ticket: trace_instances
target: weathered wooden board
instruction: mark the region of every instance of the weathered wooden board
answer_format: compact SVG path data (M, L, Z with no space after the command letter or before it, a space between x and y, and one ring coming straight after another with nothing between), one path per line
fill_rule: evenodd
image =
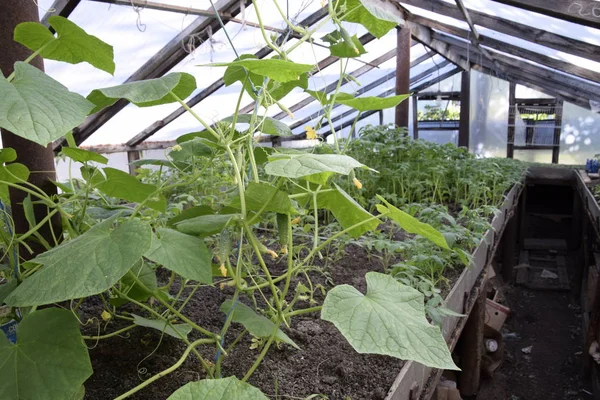
M469 315L482 286L485 281L485 267L490 264L493 253L498 246L502 234L510 215L517 204L524 186L520 183L514 186L508 193L499 213L492 221L492 229L488 230L482 241L473 254L473 260L469 267L464 269L458 280L446 298L446 307L456 312ZM386 400L415 400L421 398L430 399L442 372L409 360L403 367L388 393ZM465 319L458 317L446 317L443 322L442 331L444 337L452 350L456 344L457 340L464 325ZM480 286L476 289L476 284L479 280Z

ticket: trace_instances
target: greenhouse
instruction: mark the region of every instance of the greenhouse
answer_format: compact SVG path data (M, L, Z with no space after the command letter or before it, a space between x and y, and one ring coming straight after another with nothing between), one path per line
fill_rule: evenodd
M587 0L3 0L0 15L0 400L213 400L319 399L342 400L600 400L600 1Z

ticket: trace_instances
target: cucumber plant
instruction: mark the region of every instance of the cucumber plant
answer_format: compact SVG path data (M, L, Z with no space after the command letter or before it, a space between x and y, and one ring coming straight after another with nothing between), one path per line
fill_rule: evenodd
M418 234L443 248L449 248L443 234L379 197L375 216L362 207L333 180L370 168L345 153L334 131L335 147L333 154L262 149L255 146L257 134L291 136L288 126L258 112L260 108L283 107L281 101L294 87L306 88L308 75L316 66L292 61L295 50L331 20L338 27L328 35L331 54L342 58L338 89L329 96L307 91L324 105L324 120L330 121L334 104L341 103L361 111L396 106L409 95L381 98L355 97L339 90L345 75L344 59L365 53L361 45L343 26L348 23L360 23L379 38L397 25L395 18L375 0L337 0L327 2L328 16L314 27L295 26L286 16L277 0L272 1L290 31L300 38L293 42L273 43L259 21L263 37L276 56L261 60L245 54L227 63L211 65L225 67L225 84L243 83L234 115L215 124L209 124L184 102L197 87L193 75L174 72L159 78L93 90L85 99L29 64L35 56L71 63L86 62L111 74L114 70L112 47L87 33L67 19L55 15L49 21L56 35L38 23L22 23L15 29L15 40L33 50L31 58L15 64L14 73L0 79L0 127L44 146L66 135L69 143L60 155L81 164L82 179L60 184L61 194L53 197L27 182L29 172L7 148L1 153L0 182L5 189L27 192L26 210L35 204L47 207L47 216L39 221L29 217L30 231L13 235L8 214L1 238L6 259L16 275L0 288L2 302L20 313L16 344L0 334L0 397L14 399L41 398L56 400L80 396L92 369L84 341L105 340L133 329L154 329L183 341L187 347L176 363L117 397L122 400L177 370L190 356L196 359L206 379L183 386L170 399L262 399L267 397L247 383L275 342L298 347L284 332L293 317L319 311L323 319L333 323L357 351L414 360L441 369L456 369L439 328L426 321L423 294L385 274L371 272L366 275L368 289L365 295L347 284L330 289L323 304L304 308L297 293L306 293L306 287L293 287L295 277L312 267L311 260L332 242L346 234L355 238L375 229L385 217L394 220L410 233ZM143 108L168 103L179 103L196 119L201 131L180 136L165 160L145 160L164 170L149 183L107 165L106 157L76 147L70 131L90 115L122 99ZM186 316L185 309L198 287L217 283L232 290L230 298L221 305L225 324L215 332ZM227 203L215 209L212 202L191 199L191 207L173 201L173 193L201 196L196 182L207 175L198 160L224 159L225 185L234 184ZM231 324L243 324L244 332L260 340L261 349L244 377L225 376L221 363L239 341L224 342ZM105 306L101 319L126 321L126 327L96 336L81 335L76 313L83 300L97 295ZM312 244L302 252L291 229L298 215L314 215ZM330 210L342 229L323 240L320 235L318 210ZM277 221L279 244L270 248L258 233L259 223L275 217ZM61 218L64 233L48 242L37 231L55 215ZM27 262L28 240L37 241L47 250ZM252 114L240 114L239 107L245 92L255 100ZM171 272L168 285L158 286L155 270L158 266ZM276 273L270 268L269 259L283 258L284 270ZM245 298L262 298L261 307L245 305ZM215 358L208 359L198 347L213 347ZM123 311L122 304L132 304L136 313ZM170 290L177 279L182 289L173 294ZM192 330L201 338L189 339Z

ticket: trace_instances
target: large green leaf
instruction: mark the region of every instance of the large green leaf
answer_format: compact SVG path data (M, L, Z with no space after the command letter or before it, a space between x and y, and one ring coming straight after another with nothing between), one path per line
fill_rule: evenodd
M399 24L404 22L390 7L396 7L391 2L376 0L343 0L338 3L338 7L345 5L347 12L343 20L350 22L358 23L362 25L372 34L378 38L382 37Z
M86 62L113 75L115 70L114 56L112 47L96 37L88 34L69 19L59 16L50 16L49 23L57 34L56 38L46 26L36 22L25 22L16 26L14 33L14 40L34 51L40 50L40 55L44 58L75 64Z
M172 93L182 100L188 97L196 88L196 83L195 79L192 75L185 73L170 73L164 77L128 83L113 87L98 89L94 90L88 95L87 99L92 102L95 106L91 113L95 113L105 107L112 105L120 98L124 98L140 107L146 107L175 102L177 100L170 94Z
M243 325L249 332L253 336L261 338L267 338L271 336L275 328L275 324L269 319L256 313L249 307L239 302L234 304L232 300L227 300L221 305L220 310L227 315L231 312L233 313L232 317L232 321ZM300 348L279 328L276 334L276 338L298 349ZM234 306L232 311L232 304Z
M186 338L192 330L192 328L188 323L167 325L165 321L153 319L149 319L133 314L132 315L134 319L134 324L145 327L152 328L178 339Z
M371 97L354 97L353 95L346 93L339 93L336 97L335 102L341 104L351 107L359 111L380 110L394 107L412 95L409 94L388 97L379 97L375 96Z
M343 228L346 229L356 224L374 218L371 214L358 204L355 200L336 184L334 190L322 192L317 195L317 206L320 208L325 208L331 211ZM351 236L357 238L366 232L376 229L380 222L376 219L372 220L348 231Z
M236 377L232 376L221 379L206 379L196 382L190 382L173 393L167 400L259 400L269 400L260 390L245 382L239 381Z
M417 290L399 283L391 276L375 272L368 272L366 276L367 292L365 296L352 286L346 285L335 286L327 295L321 314L321 318L334 324L357 352L364 353L387 355L406 360L413 360L434 368L447 369L457 369L439 328L430 324L426 319L423 294Z
M0 75L0 127L10 131L15 134L44 146L61 137L75 127L82 123L94 105L78 94L69 92L68 89L38 69L23 62L16 62L15 67L15 78L10 82Z
M161 194L154 194L157 190L156 186L143 183L135 177L123 171L113 168L108 167L103 169L107 179L101 181L95 185L98 190L109 196L123 199L128 201L140 203L146 201L147 206L159 211L164 212L167 206L167 201ZM150 195L154 197L149 199Z
M212 255L202 239L192 236L167 228L158 228L153 238L151 248L145 255L145 257L173 271L187 279L195 280L202 283L212 284L212 272L211 267Z
M334 173L348 175L354 168L368 168L348 155L300 153L302 154L281 154L273 155L270 162L264 167L267 174L295 179L302 178L320 184L325 184L328 178Z
M97 153L90 151L82 149L70 147L63 147L61 150L62 154L77 162L85 163L91 161L96 162L102 164L107 164L109 159Z
M287 214L296 211L289 197L286 193L267 183L262 183L250 182L247 187L245 193L245 201L247 209L253 211L258 211L265 207L263 211L269 211L282 214ZM236 196L232 201L230 206L239 209L241 208L240 196Z
M278 82L286 82L300 80L302 74L309 72L313 69L313 65L309 64L305 64L295 63L291 61L279 59L269 59L241 58L235 61L227 63L221 63L209 64L205 66L242 67L248 71L264 77L270 78ZM238 69L233 72L230 70L226 83L230 84L235 81L242 79L246 75L241 75Z
M237 214L214 214L210 215L204 215L183 220L173 224L176 229L186 234L202 236L209 236L218 233L226 226L227 226L231 219L239 215Z
M5 298L16 289L17 285L17 279L12 279L12 280L6 283L0 285L0 304L1 306L4 302Z
M409 214L397 208L392 205L379 195L376 197L386 205L377 204L377 209L380 213L385 214L399 224L401 228L410 233L416 234L428 239L439 246L448 249L449 247L445 238L442 233L430 225L419 221Z
M1 332L0 335L0 398L15 400L62 400L72 398L80 389L85 380L93 373L87 349L82 340L77 320L70 311L51 308L36 311L26 316L17 328L17 343L12 345Z
M256 121L261 123L258 126L258 131L266 134L280 136L291 136L292 132L288 125L280 121L270 117L265 117L257 116ZM252 116L251 114L240 114L237 118L237 123L245 123L249 124L251 120ZM228 117L222 120L228 122L233 122L233 117Z
M116 216L96 225L82 235L36 257L33 261L45 266L23 282L6 300L6 304L23 307L47 304L90 296L105 291L116 283L142 256L150 248L152 232L149 226L137 220L127 221L113 229Z

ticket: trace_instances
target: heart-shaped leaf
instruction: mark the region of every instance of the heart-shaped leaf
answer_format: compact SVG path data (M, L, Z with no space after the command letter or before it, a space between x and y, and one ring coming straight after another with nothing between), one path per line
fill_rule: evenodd
M149 184L143 183L135 177L123 171L113 168L108 167L103 169L106 176L105 180L100 179L95 184L96 188L108 196L120 198L128 201L141 203L145 201L147 206L162 212L166 211L167 201L161 194L154 194L157 190L156 186ZM150 195L154 197L149 199Z
M196 88L196 83L195 79L192 75L185 73L170 73L164 77L128 83L118 86L94 90L88 95L87 99L92 102L95 106L91 113L97 112L103 108L112 105L119 99L123 98L140 107L146 107L175 102L178 101L170 94L172 93L182 100L188 97Z
M309 72L313 69L313 65L309 64L305 64L295 63L291 61L279 59L271 59L241 58L237 60L227 63L217 63L205 65L211 67L219 66L232 67L241 67L248 71L264 77L267 77L279 82L287 82L301 79L302 74ZM227 82L232 82L240 79L240 70L236 70L228 74Z
M41 269L26 280L13 291L5 301L7 305L23 307L48 304L85 297L103 292L115 284L142 256L150 248L152 232L149 226L137 220L128 221L113 229L116 216L96 225L82 235L44 253L35 258L33 262L44 265Z
M10 82L0 75L0 127L10 131L19 136L44 146L61 137L75 127L82 123L94 105L78 94L69 92L68 89L38 69L23 62L16 62L15 67L15 78Z
M192 328L188 323L180 324L167 325L165 321L159 320L153 320L141 317L132 313L134 320L134 324L141 326L150 328L155 329L168 335L174 337L178 339L186 338L192 330Z
M74 161L83 163L91 161L96 162L102 164L107 164L109 159L97 153L90 151L82 149L70 147L63 147L61 150L62 154L68 157Z
M172 394L167 400L252 400L268 400L268 398L258 389L247 383L239 381L235 376L219 379L206 379L196 382L191 382L182 387Z
M406 360L413 360L428 366L441 369L458 369L454 363L447 345L439 328L430 324L426 318L423 294L409 286L402 285L389 275L370 271L366 275L367 293L364 295L352 286L346 285L336 286L328 293L322 308L321 318L334 324L357 352L363 353L387 355Z
M358 23L362 25L372 34L378 38L382 37L399 24L404 22L396 12L390 8L396 6L390 2L377 0L342 0L337 3L338 7L346 6L346 13L343 18L344 21Z
M256 121L258 123L258 131L265 134L280 136L291 136L292 132L288 125L282 122L270 117L265 117L257 116ZM251 114L240 114L237 118L237 123L242 123L249 124L251 120L252 116ZM228 122L233 122L233 117L228 117L222 120Z
M115 72L114 53L112 47L96 37L88 34L84 30L68 19L60 16L51 16L48 21L57 34L57 38L42 24L34 22L25 22L16 26L14 33L14 40L34 51L38 51L43 58L75 64L87 62L95 67L111 74Z
M82 340L77 320L70 311L51 308L36 311L26 316L17 328L17 344L11 344L1 332L0 335L0 393L0 399L27 400L33 399L56 400L70 399L78 392L85 381L93 372L87 349Z

